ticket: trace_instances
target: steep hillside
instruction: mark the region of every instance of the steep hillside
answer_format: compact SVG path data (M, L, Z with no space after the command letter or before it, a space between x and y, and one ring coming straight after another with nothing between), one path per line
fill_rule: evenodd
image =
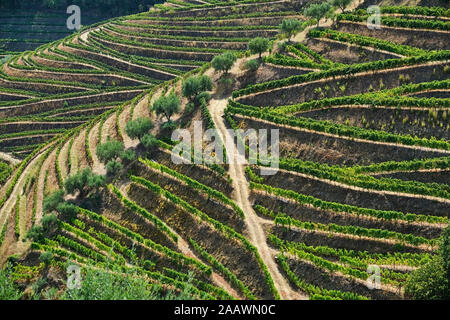
M450 105L450 78L449 10L417 7L382 7L382 30L371 30L366 27L367 14L358 0L332 20L321 19L319 29L314 23L288 41L279 38L279 24L285 19L309 20L301 14L309 1L261 1L170 0L148 12L119 18L85 28L69 37L11 57L0 69L0 159L13 165L13 173L2 187L2 178L10 175L7 165L0 172L0 265L12 260L23 289L44 274L50 285L64 289L66 263L71 260L86 269L102 269L138 277L178 292L189 288L191 297L201 299L406 299L403 288L410 272L427 263L434 256L442 230L447 226L450 203L450 155L448 109ZM260 175L264 161L252 166L238 162L227 164L175 164L170 155L175 144L169 137L174 126L194 132L194 120L202 120L203 130L215 128L224 142L232 129L279 129L279 171L272 175ZM48 196L68 187L66 181L89 167L94 174L105 175L107 169L96 148L115 139L137 155L106 179L106 185L93 192L95 176L86 190L65 196L65 206L51 206ZM190 76L207 75L214 81L210 99L201 99L197 109L182 94L182 83ZM147 149L143 140L129 136L129 120L152 119L155 139ZM168 121L155 113L155 102L173 92L180 97L182 109ZM248 52L248 42L259 36L272 41L256 71L244 67L257 56ZM228 51L239 57L233 67L223 75L214 71L209 61ZM372 291L366 284L371 264L380 268L381 288ZM228 159L237 154L235 144L224 150ZM52 252L52 263L44 263L41 253ZM39 229L40 235L26 236Z

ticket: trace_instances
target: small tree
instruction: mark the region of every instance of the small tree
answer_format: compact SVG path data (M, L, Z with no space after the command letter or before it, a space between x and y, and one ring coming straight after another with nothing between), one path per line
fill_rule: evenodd
M131 120L126 123L125 130L128 136L133 139L137 139L141 140L142 137L146 134L154 127L152 122L150 118L140 117L142 118L138 118L135 120Z
M46 197L45 198L43 202L43 209L44 213L48 213L53 211L56 210L57 206L64 201L64 191L62 190L57 190L50 195Z
M203 92L212 90L213 86L212 80L209 76L205 75L201 75L197 77L193 76L188 78L183 82L182 87L182 95L187 98L192 102L196 99L197 95Z
M332 0L331 3L333 5L338 7L342 10L342 14L344 12L346 7L353 1L351 0Z
M319 4L318 3L314 4L312 4L306 8L305 7L304 14L305 16L313 18L317 20L317 27L319 27L320 19L321 19L326 16L332 7L330 3L326 2L323 2Z
M78 213L78 211L77 207L73 204L68 202L64 202L64 203L59 204L56 210L62 215L66 217L70 220L75 219Z
M97 190L105 185L105 177L101 175L94 174L89 167L81 171L80 171L74 175L67 178L64 184L67 194L73 194L78 191L80 198L84 198L90 193Z
M280 25L279 26L279 33L283 35L288 38L289 43L290 42L292 37L293 36L300 31L302 31L302 23L297 19L284 19Z
M181 108L181 104L179 99L177 95L172 91L168 96L162 96L155 101L152 108L158 116L159 115L164 115L169 123L170 121L171 123L171 117L174 114L179 112Z
M269 40L265 38L261 37L257 37L251 40L250 39L248 46L252 54L259 54L259 59L261 59L261 54L268 50L269 46Z
M111 140L97 146L96 154L100 161L105 162L116 159L120 157L124 150L124 146L123 143L116 140Z
M136 156L135 152L133 150L129 149L128 149L122 153L120 157L122 161L124 164L128 164L135 160Z
M217 71L221 71L227 74L237 59L236 55L232 52L226 52L213 58L212 63L213 68Z
M119 162L115 160L112 160L108 162L106 166L107 175L110 176L115 176L123 169L123 165Z
M50 264L53 258L53 254L50 252L46 251L40 254L39 260L45 264L47 267Z
M246 69L250 70L251 71L256 71L259 67L260 66L260 62L256 59L251 59L253 60L248 60L245 65Z
M43 215L45 216L41 219L41 223L39 225L35 225L28 231L26 236L25 239L29 239L37 242L42 241L45 237L50 236L55 233L58 229L59 225L58 224L58 220L55 214L51 214Z
M437 254L433 256L429 262L417 269L411 272L406 282L405 289L405 294L419 300L450 300L450 226L447 226L442 235L439 242L439 250L437 250Z
M158 142L156 138L151 134L147 134L142 138L141 142L146 149L148 150L158 145Z

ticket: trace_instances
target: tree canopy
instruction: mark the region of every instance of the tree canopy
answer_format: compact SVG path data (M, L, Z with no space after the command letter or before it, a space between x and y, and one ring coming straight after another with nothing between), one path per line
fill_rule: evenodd
M351 0L331 0L331 4L338 7L344 12L346 7L353 1Z
M317 26L319 26L320 18L321 20L324 16L325 17L332 7L330 3L326 2L321 2L323 3L318 3L312 4L306 8L305 7L304 14L305 16L313 18L317 20Z
M116 140L111 140L97 146L96 154L100 161L105 162L119 158L122 154L124 150L124 145L123 143Z
M280 23L279 30L280 34L284 35L288 38L289 42L293 36L300 31L302 31L302 24L300 20L296 19L284 19L281 24Z
M442 235L440 241L440 246L436 255L431 258L433 259L420 268L410 273L409 277L406 283L405 289L405 293L418 300L450 300L450 226L447 226Z
M180 111L181 107L181 103L177 95L172 91L168 96L162 96L155 101L152 107L152 108L158 116L159 115L164 115L166 118L168 122L170 122L172 116Z
M213 58L212 63L212 67L217 71L221 71L227 74L236 61L237 59L236 55L232 52L226 52Z
M79 197L82 198L86 197L90 192L95 190L105 185L105 177L101 175L94 174L89 167L83 170L78 172L74 175L68 177L64 183L65 189L68 194L73 194L79 190Z
M261 37L257 37L251 40L250 40L248 45L250 50L252 54L259 54L259 58L261 58L262 53L263 53L268 50L269 46L269 40L266 38Z
M212 81L210 77L206 75L202 75L198 76L193 76L188 78L183 82L182 87L182 92L183 96L187 98L191 101L194 101L198 94L205 91L209 91L213 89L213 85Z
M142 137L146 134L154 127L152 122L150 118L142 117L140 117L135 120L131 120L127 122L125 127L125 131L129 137L133 139L137 139L141 140Z

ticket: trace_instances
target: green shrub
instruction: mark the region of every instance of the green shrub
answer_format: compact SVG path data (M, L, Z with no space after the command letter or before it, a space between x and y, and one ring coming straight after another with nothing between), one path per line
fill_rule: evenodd
M119 174L122 169L123 169L123 165L119 162L114 160L112 160L108 162L106 166L107 176L113 177Z
M237 59L236 55L232 52L226 52L213 58L212 62L211 63L212 67L217 71L220 71L226 74L228 74L229 71L236 61Z
M134 151L130 149L126 149L121 155L120 158L124 164L128 164L135 160L136 159L136 155Z
M52 211L56 209L58 205L64 201L64 191L62 190L57 190L50 195L44 198L43 205L43 209L44 213L47 213Z
M212 80L209 76L205 75L198 76L192 76L183 81L182 86L182 95L187 98L192 102L196 99L196 98L201 92L208 91L212 90L213 86Z
M152 107L152 111L153 109L157 115L164 115L169 123L170 121L171 123L170 117L179 112L181 108L181 103L177 95L173 91L167 96L162 96L155 101Z
M82 198L86 197L88 194L104 186L105 186L105 177L101 175L94 174L89 167L85 169L78 172L74 175L67 178L64 184L67 194L73 194L78 191L79 193L79 197Z
M245 65L246 69L250 70L251 71L255 71L259 68L260 64L258 60L256 59L251 59L253 60L248 60Z
M146 134L154 127L150 118L146 118L142 117L140 118L135 119L137 120L131 120L127 122L125 127L125 131L130 138L134 139L136 138L140 140Z
M406 283L405 290L406 294L418 300L450 300L450 226L447 226L440 240L440 246L437 254L427 264L411 273Z
M15 283L14 283L12 275L13 272L11 264L7 264L5 268L2 270L0 270L0 300L17 300L21 297L21 293L19 289Z
M118 158L121 156L124 150L124 146L123 143L116 140L111 140L97 146L97 148L96 153L99 160L105 163Z
M340 8L342 12L344 12L346 7L353 1L351 0L331 0L331 2L330 3L335 6Z
M158 142L154 135L150 134L147 134L142 137L141 142L146 149L149 150L157 146L158 144Z
M312 4L305 8L303 14L307 17L309 17L317 20L317 27L319 27L319 23L321 18L325 17L332 7L331 7L330 3L326 2L321 2L323 3L318 3Z
M46 252L41 253L40 258L39 256L39 261L43 262L45 265L49 265L51 262L54 256L51 252L46 251Z
M77 214L77 207L74 205L70 203L66 202L59 204L56 210L63 216L67 217L70 220L72 220L76 218Z
M269 46L269 40L265 38L259 37L257 37L249 41L248 46L252 54L258 54L259 56L260 59L262 54L263 53L268 50Z
M279 26L279 33L284 36L290 41L292 37L293 36L297 33L301 31L302 31L302 23L300 20L296 19L284 19L280 25Z

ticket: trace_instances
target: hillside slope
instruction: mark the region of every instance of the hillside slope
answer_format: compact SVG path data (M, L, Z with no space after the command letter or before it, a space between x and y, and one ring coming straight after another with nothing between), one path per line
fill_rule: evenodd
M120 273L134 272L152 283L179 290L193 284L192 297L204 299L405 299L403 287L409 273L427 262L433 256L442 230L447 226L450 203L449 87L450 83L448 11L415 7L382 7L382 30L369 30L365 10L354 11L359 1L333 21L320 21L321 28L308 27L290 42L277 39L279 23L288 17L306 21L301 12L308 1L169 1L149 12L114 19L84 29L70 37L15 56L2 65L0 73L0 151L5 161L21 161L0 191L0 265L13 253L21 264L38 267L35 276L43 272L60 277L68 260L87 268L113 269ZM234 163L225 165L175 164L171 158L172 141L163 120L150 108L157 99L173 91L181 97L181 83L191 75L209 75L214 83L211 100L200 108L189 108L187 98L181 98L182 110L172 118L178 127L193 131L193 120L201 120L204 128L216 128L224 142L229 129L279 129L280 170L275 175L259 175L263 166ZM56 227L43 238L30 241L25 234L45 218L44 198L63 187L66 179L89 167L96 174L105 174L107 170L96 154L97 145L116 139L140 156L107 182L94 206L68 195L65 199L77 205L76 217L58 210ZM160 140L146 153L138 140L127 136L126 122L143 117L153 119L152 133ZM255 72L245 69L246 62L257 57L245 52L250 39L261 36L274 40L271 50L263 55L263 63ZM239 56L231 71L224 76L213 71L209 61L228 50ZM370 265L377 265L381 274L381 288L372 291L366 284ZM37 258L43 252L52 252L55 262L46 270Z

